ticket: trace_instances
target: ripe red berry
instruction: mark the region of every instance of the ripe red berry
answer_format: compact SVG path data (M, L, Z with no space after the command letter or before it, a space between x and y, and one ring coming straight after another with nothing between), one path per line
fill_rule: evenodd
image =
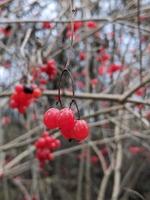
M74 131L74 138L78 140L83 140L88 137L89 133L89 128L87 122L84 120L77 120L75 124Z
M97 27L97 25L94 21L90 21L86 23L87 27L91 29L93 29Z
M40 97L41 95L41 90L39 88L35 88L37 89L34 89L33 93L33 97L36 98Z
M43 139L44 138L49 137L49 135L48 131L44 131L42 134Z
M70 130L61 130L61 134L62 134L64 138L69 139L74 139L74 129Z
M84 24L80 21L76 21L75 23L74 21L74 31L78 31L83 25Z
M45 137L46 147L50 149L51 149L51 144L54 140L52 137L48 136L49 137Z
M54 26L49 22L43 22L43 26L42 24L43 29L50 29Z
M59 148L61 145L61 143L59 139L55 139L55 143L57 148Z
M35 144L36 148L39 148L37 149L42 148L40 149L44 148L46 143L45 138L41 138L43 137L39 138L37 142Z
M79 56L80 58L80 60L85 60L86 56L87 55L83 52L80 52Z
M43 151L42 149L38 149L36 152L36 158L40 161L45 161Z
M15 87L16 92L20 93L21 92L23 91L23 86L21 84L17 84Z
M17 102L12 99L11 98L10 105L11 108L16 108L17 106Z
M44 123L47 127L47 128L51 129L58 128L58 123L59 113L60 111L58 109L54 108L50 108L44 115L44 120L43 118Z
M53 150L57 149L57 145L54 140L51 144L51 149Z
M75 124L75 120L73 111L69 108L63 108L60 112L59 116L58 121L59 128L63 131L68 131L73 129Z

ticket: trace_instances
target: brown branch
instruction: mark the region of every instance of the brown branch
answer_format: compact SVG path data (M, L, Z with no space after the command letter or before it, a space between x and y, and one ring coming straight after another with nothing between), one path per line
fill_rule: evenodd
M126 102L130 103L139 104L150 105L150 100L142 100L130 98L126 99L126 96L122 95L114 94L92 93L76 93L74 97L77 99L86 100L101 100L112 101L120 103ZM56 90L48 90L44 92L43 91L43 96L47 96L56 97L58 96L58 91ZM62 91L61 92L61 96L67 98L72 98L72 92L70 92L66 90ZM0 94L0 98L5 97L9 97L12 93L13 92L4 92ZM140 88L139 85L138 88ZM134 89L135 91L135 88ZM133 93L133 90L132 91Z
M6 24L21 23L41 23L45 22L58 23L71 23L71 20L70 19L66 20L62 20L46 19L12 19L4 18L0 18L0 24ZM108 17L103 17L105 18L98 18L90 19L92 18L82 19L74 20L74 22L82 21L83 22L91 21L91 20L93 21L108 22L110 21L111 23L112 19Z

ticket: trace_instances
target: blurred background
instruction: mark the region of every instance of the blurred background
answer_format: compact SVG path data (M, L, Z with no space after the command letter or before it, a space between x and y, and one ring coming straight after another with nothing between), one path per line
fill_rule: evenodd
M150 200L150 113L149 109L150 103L150 15L150 0L42 0L0 0L0 7L0 200L105 200ZM65 135L61 129L51 129L43 119L47 110L51 108L61 109L64 107L71 108L76 120L85 120L89 127L89 131L85 138L73 138L70 131ZM53 145L45 143L40 142L46 137L53 141ZM71 124L66 120L68 128Z

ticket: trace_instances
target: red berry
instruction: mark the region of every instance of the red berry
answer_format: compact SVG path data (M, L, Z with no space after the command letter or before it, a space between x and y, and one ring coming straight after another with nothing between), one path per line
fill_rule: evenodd
M49 137L45 137L46 147L50 149L51 149L51 143L55 140L53 138L48 136Z
M61 143L59 139L55 139L55 143L58 149L61 145Z
M19 112L23 114L24 112L25 114L26 107L22 106L21 105L18 109Z
M79 56L80 58L80 60L85 60L86 56L87 55L83 52L80 52Z
M43 120L45 125L50 129L58 128L58 122L59 114L59 110L55 108L50 108L44 115L44 120Z
M20 93L21 92L23 91L23 86L21 84L17 84L15 87L16 92Z
M53 150L57 149L57 145L54 140L51 144L51 149Z
M42 24L43 29L50 29L54 26L49 22L43 22L43 26Z
M78 140L83 140L88 137L89 132L89 128L87 122L84 120L77 120L75 124L74 131L74 138Z
M16 100L15 102L12 98L10 102L10 107L12 108L16 108L17 106Z
M44 148L46 143L45 138L39 138L35 145L37 149L38 148Z
M41 161L44 161L43 150L39 149L36 151L36 158Z
M90 21L86 23L87 27L91 29L93 29L97 27L97 25L94 21Z
M54 160L54 155L51 153L49 153L48 160Z
M84 24L80 21L76 21L75 23L74 21L74 30L75 32L79 30L83 25Z
M64 138L69 139L74 139L74 129L70 130L61 130L61 134L62 134Z
M41 96L41 90L39 88L35 88L37 89L34 89L33 93L33 97L37 98Z
M45 138L49 137L49 135L48 131L44 131L42 134L42 137Z
M75 124L74 114L72 110L69 108L65 108L61 110L59 115L58 122L59 128L63 131L68 131L73 129Z

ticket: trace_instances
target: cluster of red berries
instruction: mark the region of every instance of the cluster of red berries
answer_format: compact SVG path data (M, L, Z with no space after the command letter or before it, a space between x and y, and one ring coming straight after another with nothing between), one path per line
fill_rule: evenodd
M2 33L5 37L9 37L12 33L12 30L11 26L7 26L3 28L1 26L0 29L0 33Z
M98 27L97 26L96 22L92 21L87 21L89 22L84 23L80 21L75 21L73 24L73 33L72 30L72 25L69 23L67 26L67 30L66 35L67 37L71 37L74 33L78 32L81 28L85 26L90 29L94 29Z
M61 132L62 135L67 139L74 139L79 141L83 140L88 137L89 132L89 128L87 122L84 120L76 120L73 111L69 108L64 108L60 110L59 110L55 108L50 108L44 115L44 124L45 124L47 128L52 129L59 128Z
M45 21L44 23L43 21L42 28L45 29L49 29L53 28L53 24L47 21Z
M10 107L14 109L17 108L20 113L24 113L29 105L36 99L41 96L41 91L36 85L28 86L23 85L19 84L17 84L15 88L15 90L10 99Z
M41 67L41 71L46 73L48 76L50 80L54 80L56 78L57 72L57 68L55 60L52 59L48 61L47 62L44 66Z
M59 139L53 138L51 135L50 137L47 131L44 131L41 137L35 142L36 152L36 158L39 160L41 168L42 167L44 167L47 160L48 161L53 160L54 157L53 156L52 152L58 148L59 148L61 144Z

